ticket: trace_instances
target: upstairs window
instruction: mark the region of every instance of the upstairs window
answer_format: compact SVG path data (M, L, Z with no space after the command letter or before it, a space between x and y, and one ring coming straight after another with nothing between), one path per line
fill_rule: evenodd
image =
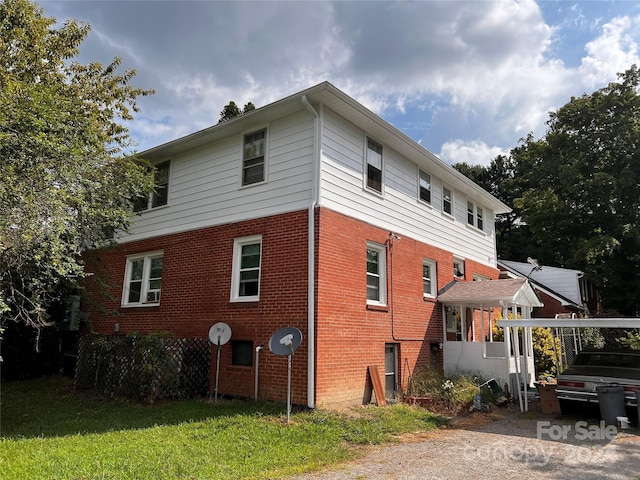
M479 230L483 230L483 210L481 207L474 205L474 203L468 200L467 205L467 221L468 225L473 226L479 229Z
M244 136L243 147L242 181L242 185L249 185L265 181L265 159L266 129L261 130L251 133Z
M437 288L436 265L433 261L425 260L423 263L423 298L432 298L436 297Z
M143 254L129 256L126 263L124 284L122 300L122 306L147 306L159 304L161 291L163 262L163 252L151 252Z
M386 252L385 247L377 244L369 243L367 246L367 262L366 266L367 282L367 304L386 305Z
M231 301L255 301L259 300L259 291L261 260L261 236L254 236L234 240L234 245Z
M432 203L431 202L431 178L429 174L419 169L419 200L420 200L428 204Z
M467 203L467 223L472 226L475 226L475 207L473 203L469 201Z
M367 137L367 163L366 184L368 188L382 194L382 145Z
M154 181L154 191L148 196L141 197L134 205L135 211L142 211L163 206L168 204L171 161L166 161L155 166L153 175Z
M442 206L443 212L449 215L453 215L453 198L452 191L447 187L443 187L442 196Z
M483 230L484 225L483 222L483 210L481 207L477 207L477 211L476 220L477 221L476 225L479 230Z

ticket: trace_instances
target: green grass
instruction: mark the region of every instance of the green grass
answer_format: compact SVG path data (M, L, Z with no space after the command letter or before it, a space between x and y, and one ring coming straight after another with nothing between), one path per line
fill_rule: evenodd
M281 478L343 462L362 453L353 446L390 442L403 433L425 431L441 426L446 421L421 409L398 405L387 407L363 407L340 413L328 411L293 412L290 423L286 424L286 406L282 404L227 401L188 400L150 405L142 405L119 401L100 401L85 395L75 395L69 379L53 378L4 384L0 393L0 479L222 479Z

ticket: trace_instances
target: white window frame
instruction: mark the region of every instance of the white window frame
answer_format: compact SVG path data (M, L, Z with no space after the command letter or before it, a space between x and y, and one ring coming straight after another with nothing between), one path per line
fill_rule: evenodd
M383 306L387 306L387 282L386 259L386 246L371 242L367 242L366 276L367 280L366 284L367 290L367 305ZM378 254L378 272L369 272L368 263L369 265L369 250L376 251ZM377 299L369 299L369 279L378 278L378 294Z
M231 291L230 302L251 302L259 300L262 263L262 235L251 236L234 239ZM258 290L256 295L240 295L241 279L241 273L250 269L241 269L242 252L243 246L260 244L260 252L259 265L256 267L251 267L250 270L257 270L258 274L257 283L258 281Z
M433 185L431 175L427 172L419 168L418 169L418 200L424 204L431 206L433 189ZM424 190L429 191L429 201L423 199L421 194L422 192L422 175L428 177L429 188Z
M476 228L482 232L484 228L484 209L470 200L467 200L467 225Z
M163 251L159 251L148 252L126 256L126 262L122 296L121 303L121 307L138 307L155 306L160 305L161 289L150 289L150 280L158 280L150 277L152 259L163 258ZM130 286L132 281L131 277L133 272L133 262L143 260L143 271L141 280L141 287L140 300L136 302L129 302ZM150 292L157 292L156 300L150 301L146 300ZM162 283L162 276L160 280Z
M437 263L431 260L425 259L423 261L423 298L435 298L437 295ZM429 267L429 277L425 277L424 273L424 269L425 265ZM425 286L425 280L428 280L430 284L430 288L428 292L426 291Z
M481 206L476 206L476 226L480 231L484 231L484 210Z
M454 216L454 194L453 190L445 185L443 185L442 190L442 212L446 215L448 215L452 217ZM445 191L449 191L449 198L450 212L447 212L445 206L446 206L445 201Z
M267 179L268 152L269 150L269 130L267 126L263 126L243 133L241 143L240 182L240 187L249 187L266 183ZM245 143L247 137L264 131L264 136L262 170L262 180L250 183L245 183L244 177L245 167L245 162L260 157L258 156L249 158L245 158Z
M475 227L476 219L476 208L475 204L471 201L467 199L467 225L474 227Z
M455 278L464 278L465 276L465 264L464 259L458 257L454 257L453 262L453 274ZM456 272L460 272L460 275L457 275Z
M157 163L153 166L154 170L154 191L150 192L146 199L146 205L143 201L141 208L136 202L136 212L143 212L154 209L166 207L170 204L170 191L173 163L172 159L168 159ZM155 175L157 167L168 164L167 175L167 179L166 188L167 192L166 196L167 202L161 205L154 205L156 201L157 197L155 190Z
M369 136L365 136L364 181L365 189L379 195L383 195L384 185L384 148L381 143ZM380 172L380 188L379 190L369 185L369 152L372 151L369 147L369 142L370 142L380 147L380 164L379 168L372 163L371 166Z

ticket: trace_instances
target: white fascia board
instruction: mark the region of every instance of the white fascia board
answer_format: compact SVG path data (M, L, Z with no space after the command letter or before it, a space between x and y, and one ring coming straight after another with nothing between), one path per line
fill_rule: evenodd
M587 327L592 328L640 328L640 318L569 318L565 319L557 318L534 318L530 319L509 320L507 319L497 320L497 325L501 327L538 327L561 328L583 328Z

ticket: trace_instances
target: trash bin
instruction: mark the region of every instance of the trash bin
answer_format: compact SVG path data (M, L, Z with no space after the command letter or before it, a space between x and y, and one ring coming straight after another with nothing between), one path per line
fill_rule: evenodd
M600 386L595 388L598 395L599 406L601 419L604 420L606 425L617 425L617 417L621 416L622 417L626 416L624 397L624 388L621 386Z

